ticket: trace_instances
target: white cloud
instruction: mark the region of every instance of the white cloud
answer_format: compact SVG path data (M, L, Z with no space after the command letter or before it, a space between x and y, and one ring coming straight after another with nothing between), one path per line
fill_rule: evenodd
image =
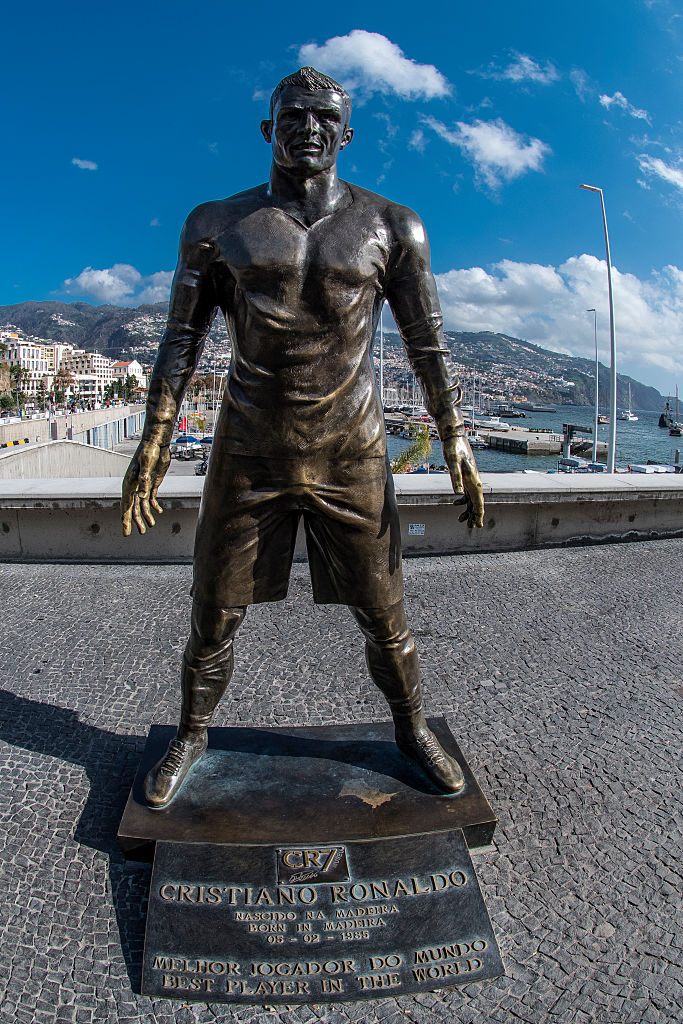
M406 57L400 48L383 35L355 28L347 35L330 38L321 46L311 43L301 46L298 56L302 64L312 66L336 79L353 93L366 94L377 92L388 94L393 93L404 99L429 99L443 97L450 93L451 88L446 78L432 65L420 64Z
M171 285L173 278L173 271L158 271L142 279L143 289L137 293L135 299L137 303L148 303L167 302L169 298Z
M637 108L631 104L621 92L617 90L612 97L602 93L599 97L600 104L608 110L613 106L617 107L632 117L650 122L650 115L646 110Z
M502 180L510 181L529 171L541 171L544 157L551 152L551 148L539 139L522 136L500 119L488 122L476 120L472 123L457 122L455 129L450 129L432 117L423 119L441 138L461 149L475 166L478 173L488 186L493 189L499 188Z
M569 77L579 99L584 102L587 95L591 90L590 82L588 76L584 70L580 68L574 68L569 72Z
M645 154L641 154L638 158L639 167L643 173L654 175L683 191L683 169L672 166L661 159ZM650 187L644 182L639 182L644 188Z
M109 268L97 269L86 267L76 278L64 280L63 288L69 294L103 303L128 306L164 301L168 300L173 273L162 271L143 276L134 266L123 264L116 264Z
M156 217L155 217L151 219L150 223L150 227L156 227L160 226L160 219Z
M421 153L425 151L426 142L424 133L422 129L415 129L412 133L408 144L410 148L414 149Z
M556 67L549 60L542 65L527 55L514 52L514 58L510 64L503 68L498 68L494 65L490 65L486 71L480 72L482 77L500 80L507 80L515 82L531 82L544 85L551 84L559 79L560 75Z
M84 160L79 158L73 157L71 163L81 169L87 170L94 171L98 169L98 164L94 162L89 160Z
M504 260L487 269L479 267L449 271L436 277L447 330L490 330L521 338L555 351L591 358L594 351L592 321L588 321L585 309L598 308L598 338L603 361L609 357L609 332L606 263L593 256L584 254L569 259L557 268ZM617 349L620 369L664 389L669 386L668 375L681 377L683 366L683 270L668 265L645 281L612 267Z

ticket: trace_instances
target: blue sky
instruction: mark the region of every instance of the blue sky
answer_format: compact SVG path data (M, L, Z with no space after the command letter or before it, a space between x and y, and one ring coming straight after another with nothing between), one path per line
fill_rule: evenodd
M667 392L683 380L683 19L679 5L663 0L576 0L570 3L461 2L320 4L318 14L307 4L122 1L114 7L82 3L15 5L5 17L2 74L6 119L3 135L3 235L0 304L51 298L130 305L167 298L181 224L194 204L245 189L268 178L269 152L258 131L273 85L305 62L343 82L353 92L355 140L340 157L340 176L416 209L426 223L447 329L493 329L578 355L593 355L593 323L585 308L596 306L601 356L607 358L609 340L606 277L599 199L578 187L584 181L604 188L612 249L619 369Z

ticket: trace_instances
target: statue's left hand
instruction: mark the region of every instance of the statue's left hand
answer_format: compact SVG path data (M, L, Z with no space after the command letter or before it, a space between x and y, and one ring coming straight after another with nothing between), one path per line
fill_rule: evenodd
M145 534L147 526L151 527L155 525L154 512L161 514L163 510L157 499L157 492L171 461L169 446L161 446L155 442L142 440L133 457L123 480L121 506L123 536L130 536L133 522L141 534Z
M444 457L450 473L454 493L461 496L456 504L465 503L466 508L459 518L460 523L467 521L468 527L483 527L484 505L482 483L470 445L465 436L453 436L442 442Z

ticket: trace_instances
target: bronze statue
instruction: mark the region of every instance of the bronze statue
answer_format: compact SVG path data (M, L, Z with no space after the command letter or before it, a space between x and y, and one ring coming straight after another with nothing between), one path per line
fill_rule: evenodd
M207 727L232 674L233 639L249 605L286 597L298 521L303 514L315 602L348 604L365 637L368 672L389 701L398 746L442 791L457 793L465 783L459 765L445 753L424 720L417 655L404 611L398 514L386 449L383 409L373 373L371 348L383 301L387 299L441 439L454 490L467 506L460 518L471 527L483 525L482 486L460 414L460 387L450 381L444 359L442 321L423 224L411 210L337 178L337 153L352 141L350 96L337 82L308 67L280 81L271 98L270 118L260 123L263 136L273 149L270 182L222 200L203 204L191 213L183 229L168 318L151 381L143 437L123 481L122 522L124 535L153 526L161 507L156 494L170 461L169 446L185 389L197 365L209 327L218 308L223 312L232 344L232 360L213 445L196 534L191 632L183 658L181 724L165 755L146 777L145 796L151 808L166 807L207 747Z

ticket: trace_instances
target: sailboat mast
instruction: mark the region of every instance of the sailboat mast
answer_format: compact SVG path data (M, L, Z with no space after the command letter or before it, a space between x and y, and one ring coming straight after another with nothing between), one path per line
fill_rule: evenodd
M383 304L380 313L380 360L379 375L380 397L383 409L384 407L384 345L383 322Z

